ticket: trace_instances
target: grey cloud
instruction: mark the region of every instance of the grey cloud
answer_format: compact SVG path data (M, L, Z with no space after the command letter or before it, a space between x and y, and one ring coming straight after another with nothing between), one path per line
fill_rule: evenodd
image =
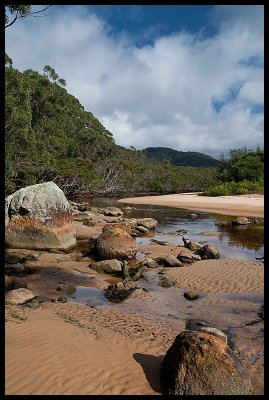
M236 9L237 18L225 9L225 24L214 37L206 38L181 32L170 36L163 36L156 39L152 45L138 48L132 43L128 35L111 36L105 22L95 16L85 12L84 6L67 6L63 9L57 8L55 15L37 20L23 21L6 34L6 51L14 62L14 66L21 70L31 68L42 72L44 65L49 64L67 81L67 90L77 97L86 110L91 111L113 133L116 143L127 147L133 146L139 149L150 146L163 146L185 151L189 150L205 152L215 156L231 148L246 146L250 147L263 143L262 119L264 115L251 113L251 104L261 102L259 93L263 83L263 68L242 61L255 57L263 58L263 39L260 29L256 27L256 13L254 17L255 23L251 23L251 13L247 10L243 13L240 26L236 23L240 16L240 10ZM224 101L220 111L216 112L212 106L212 100ZM234 98L230 99L227 93L241 82L239 89ZM214 12L221 16L221 8L216 8ZM232 29L227 29L228 23Z

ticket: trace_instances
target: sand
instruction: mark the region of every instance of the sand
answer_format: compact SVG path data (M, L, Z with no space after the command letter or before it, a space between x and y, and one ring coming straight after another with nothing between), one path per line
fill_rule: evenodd
M176 194L156 196L148 196L129 198L120 199L119 202L123 202L127 204L138 204L155 205L181 208L191 210L203 211L222 214L235 216L258 217L264 217L264 195L249 195L227 196L212 197L206 196L199 196L198 193L182 193L180 194Z
M70 301L66 303L54 303L45 300L36 310L25 307L28 319L24 321L7 317L6 326L6 395L44 394L69 395L73 394L82 395L127 395L132 394L162 395L159 376L162 360L177 334L184 330L188 318L201 318L225 332L230 329L232 344L251 376L256 394L263 394L263 323L242 328L242 323L257 319L257 313L263 298L263 263L237 260L209 260L195 263L185 267L148 270L145 280L140 279L140 287L124 302L118 305L99 307L88 306ZM69 278L65 280L65 284L70 283L103 288L108 285L103 274L86 272L85 263L79 262L75 270L73 264L67 261L69 255L49 255L46 262L46 253L39 261L40 272L28 276L28 287L41 293L45 297L53 297L58 294L56 289L63 281L63 270L67 275L69 266ZM168 289L161 288L155 296L141 289L149 282L157 278L160 271L174 281L175 287ZM183 291L195 288L203 296L195 302L188 302L183 296ZM169 314L166 302L170 303ZM242 302L241 295L246 295Z
M44 298L38 309L23 307L27 315L26 321L11 317L7 310L5 328L5 395L12 395L163 395L160 380L160 371L163 358L178 334L184 329L188 319L203 319L210 325L222 330L228 335L228 343L238 356L249 373L256 395L264 394L264 348L263 321L250 325L242 325L256 319L264 295L264 263L257 261L226 259L200 261L183 267L147 269L138 283L138 288L121 304L105 304L101 306L78 304L70 299L65 303L53 303L51 299L68 294L68 290L74 286L84 286L103 290L113 281L119 278L97 273L89 268L90 262L77 253L69 254L53 254L42 252L36 261L26 261L27 268L34 272L18 279ZM203 200L203 206L198 196L183 194L122 200L127 203L156 204L169 206L182 207L182 199L188 199L183 204L191 209L216 212L259 217L263 215L263 197L246 197L226 198L210 199L211 204ZM178 246L140 245L138 251L148 257L158 257L167 254L177 255L180 250ZM200 295L199 300L189 301L182 296L186 290L196 290ZM173 281L173 287L163 288L157 284L162 275ZM86 240L87 230L83 228L80 233ZM158 290L150 291L154 283Z

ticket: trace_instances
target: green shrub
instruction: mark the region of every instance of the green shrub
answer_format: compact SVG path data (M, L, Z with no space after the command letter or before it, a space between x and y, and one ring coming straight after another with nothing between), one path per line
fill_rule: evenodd
M254 194L263 194L264 192L264 185L263 180L257 181L258 182L253 182L245 180L244 180L240 182L227 182L213 186L204 191L199 195L206 196L220 196L233 195Z

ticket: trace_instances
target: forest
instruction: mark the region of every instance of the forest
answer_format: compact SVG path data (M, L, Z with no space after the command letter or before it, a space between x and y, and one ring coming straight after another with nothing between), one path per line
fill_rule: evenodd
M21 72L13 67L13 62L7 54L5 60L5 191L7 195L22 187L52 180L69 196L85 195L114 195L126 193L171 193L189 191L200 191L205 190L218 182L216 168L181 166L175 166L168 160L161 161L148 157L145 150L128 149L116 144L112 135L91 112L85 110L77 98L69 94L65 88L66 82L60 78L54 69L48 65L44 66L43 75L31 69Z

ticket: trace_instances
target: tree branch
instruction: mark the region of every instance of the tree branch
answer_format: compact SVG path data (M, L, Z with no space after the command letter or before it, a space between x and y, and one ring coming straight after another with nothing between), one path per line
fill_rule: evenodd
M37 17L41 17L38 15L34 15L45 11L53 5L48 5L48 6L41 10L33 12L29 12L22 15L18 15L18 12L16 12L16 15L13 21L6 25L5 24L5 28L9 27L14 24L16 20L25 18L29 16Z

